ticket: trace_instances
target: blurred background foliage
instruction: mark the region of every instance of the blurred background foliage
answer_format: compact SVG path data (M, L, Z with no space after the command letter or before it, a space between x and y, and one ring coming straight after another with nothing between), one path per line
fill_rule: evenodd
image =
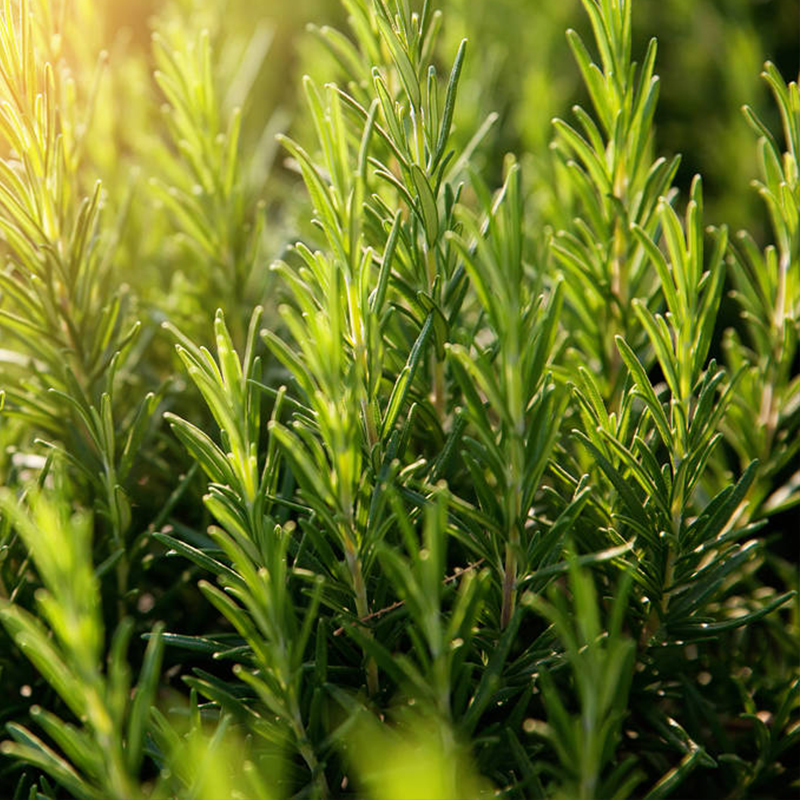
M113 183L129 185L131 164L151 148L142 142L141 130L159 130L145 120L157 117L163 97L149 76L153 65L151 30L169 18L186 32L208 29L215 54L214 81L221 88L220 111L226 115L236 104L244 107L242 151L253 154L267 129L298 129L307 124L296 87L302 74L330 81L332 60L306 31L307 25L342 27L346 13L337 0L297 0L293 2L221 2L138 0L127 3L86 3L82 19L71 15L86 49L74 54L84 78L95 69L97 53L106 48L110 58L90 151L111 197L121 197ZM748 182L758 174L751 133L739 109L747 102L773 128L778 114L759 75L763 61L772 60L783 75L793 76L799 67L800 10L795 0L637 0L634 6L634 52L642 52L651 35L659 37L658 73L661 78L661 94L655 121L659 153L683 155L677 183L687 189L693 174L703 172L710 224L728 223L732 230L752 225L763 211ZM553 3L522 0L448 0L440 5L448 20L440 46L442 54L453 53L463 37L482 43L465 64L455 128L469 138L489 111L498 111L501 121L486 144L486 162L500 173L498 152L535 153L540 157L552 138L551 118L568 116L572 104L586 102L585 91L563 36L567 27L586 33L589 27L578 0ZM275 203L275 192L264 189L279 153L269 146L253 168L252 181L269 203ZM77 85L86 88L92 84L80 79ZM763 233L763 218L754 234Z

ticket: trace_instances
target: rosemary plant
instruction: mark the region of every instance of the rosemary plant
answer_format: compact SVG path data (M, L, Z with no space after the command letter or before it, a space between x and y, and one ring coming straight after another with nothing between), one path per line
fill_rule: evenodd
M130 301L113 271L114 237L102 224L103 191L98 181L86 195L81 167L83 147L81 118L92 110L78 106L73 78L60 55L49 51L57 40L57 29L45 27L53 15L41 16L26 0L14 10L7 3L0 28L4 93L2 133L11 153L0 162L2 222L6 263L1 277L4 305L0 312L0 325L13 350L3 350L8 414L20 417L27 425L23 448L36 436L73 465L108 525L104 554L117 560L118 591L121 601L127 590L128 555L125 547L131 524L131 506L126 484L155 406L155 393L142 393L138 406L120 398L121 384L130 383L140 325L130 314Z
M0 5L0 795L34 799L792 797L800 743L800 601L792 535L800 493L800 94L769 61L763 72L774 106L744 110L757 136L763 220L729 238L712 163L706 179L687 180L669 149L660 101L676 74L636 30L633 0L583 0L581 17L502 0L516 28L500 32L484 1L343 0L341 10L318 2L302 46L294 49L299 10L277 7L270 18L243 2L151 0L149 22L81 0L4 0ZM509 48L519 59L509 76L536 65L526 86L498 78ZM577 63L545 92L541 66L548 60ZM527 56L520 44L547 34L547 52ZM565 108L581 81L588 106ZM693 170L706 171L700 149L687 154ZM545 32L570 23L566 45Z

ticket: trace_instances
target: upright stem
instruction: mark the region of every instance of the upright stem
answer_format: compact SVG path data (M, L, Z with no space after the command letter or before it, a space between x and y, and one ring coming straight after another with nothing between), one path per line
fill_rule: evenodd
M444 363L438 357L434 347L431 356L431 366L432 386L431 399L438 418L443 425L446 411L446 393L444 371ZM435 253L426 246L424 251L428 289L432 294L436 275L436 264Z
M127 551L119 560L116 567L116 572L118 596L117 603L118 621L121 622L127 614L126 600L125 600L128 590L129 567Z
M517 562L515 550L515 546L516 542L512 541L506 544L504 573L503 577L502 596L501 627L506 628L510 621L515 608L517 571Z
M658 629L661 622L667 616L674 578L675 561L680 552L680 534L683 516L683 500L684 496L683 485L680 481L676 486L672 502L672 531L666 545L664 573L662 583L662 592L659 604L652 603L649 615L640 637L640 646L646 646Z
M432 400L437 416L443 423L446 409L445 392L444 367L444 363L438 359L435 351L432 355Z
M356 613L360 620L369 616L369 608L365 583L363 577L360 559L357 554L352 539L348 536L345 541L345 554L352 581L356 605ZM374 659L368 655L365 650L364 654L367 659L366 666L367 687L370 695L376 695L379 689L379 682L377 665ZM364 625L363 631L367 637L372 638L372 631Z
M525 403L518 388L508 392L513 416L513 428L508 436L508 472L509 488L506 495L507 535L503 576L501 620L501 627L506 628L515 610L517 573L519 569L518 560L524 527L523 516L523 483L525 456L524 432L525 428L524 411ZM517 349L513 347L512 368L518 364Z
M316 796L322 800L326 800L330 796L330 792L324 771L321 769L315 752L308 739L299 709L295 702L295 707L292 722L298 742L298 749L302 757L312 774L318 793Z
M606 333L606 341L609 346L608 356L609 360L609 400L612 407L617 398L616 386L622 365L622 361L616 346L615 337L616 333L625 334L625 317L629 310L627 294L626 266L625 261L627 242L619 220L615 223L612 247L611 260L611 300L609 304L611 329ZM622 199L622 195L616 195Z
M368 401L365 399L361 399L361 407L367 438L368 447L370 452L378 441L378 433L374 418L371 412Z

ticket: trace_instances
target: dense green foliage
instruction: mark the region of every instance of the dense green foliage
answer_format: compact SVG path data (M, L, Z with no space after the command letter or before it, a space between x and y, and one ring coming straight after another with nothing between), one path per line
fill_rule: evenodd
M259 18L249 3L178 0L122 8L89 0L4 0L0 13L0 643L0 714L7 736L0 746L0 794L20 798L466 798L791 797L800 785L800 656L797 546L800 463L800 92L783 74L798 53L796 3L771 2L776 22L766 28L744 1L727 17L710 2L603 0L535 5L524 0L350 0L285 4ZM663 108L656 35L668 16L701 19L717 38L717 62L697 63L702 47L666 44ZM690 171L666 147L687 148Z

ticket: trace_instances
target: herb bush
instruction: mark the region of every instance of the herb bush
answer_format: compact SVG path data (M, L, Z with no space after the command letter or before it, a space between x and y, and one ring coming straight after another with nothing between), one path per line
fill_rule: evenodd
M755 154L759 178L727 173L724 183L763 202L752 229L733 234L704 207L704 185L659 148L657 45L634 37L631 0L583 0L583 17L566 36L585 98L542 131L536 86L550 103L535 54L523 92L497 81L487 4L412 7L408 0L343 0L344 9L312 9L344 27L312 26L293 55L287 44L309 6L276 10L273 25L255 24L248 3L149 3L140 15L81 0L4 0L0 25L1 428L0 583L3 796L19 798L463 798L790 797L797 792L800 749L796 509L800 496L800 94L771 62L762 69L773 107L744 113L752 134L726 140ZM527 4L508 1L521 29L507 31L508 42L525 41ZM503 155L506 138L529 150ZM475 24L469 44L452 33Z

